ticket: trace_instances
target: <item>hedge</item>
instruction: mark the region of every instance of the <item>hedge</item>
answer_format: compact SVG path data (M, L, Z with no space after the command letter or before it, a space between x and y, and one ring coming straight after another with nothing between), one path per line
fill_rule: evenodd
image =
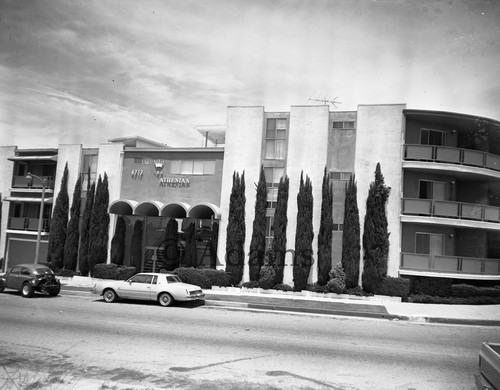
M433 296L422 294L417 294L408 297L408 302L417 303L444 304L476 305L481 305L500 304L500 297L483 296L461 297L445 297Z
M375 286L374 290L374 294L392 296L396 296L404 298L408 296L410 292L410 280L405 278L399 277L392 277L388 276L383 278L382 278L381 282Z
M447 297L451 295L451 287L454 279L442 278L420 277L410 277L410 293L417 295L427 295L434 296Z
M106 279L121 280L125 280L136 274L136 267L120 266L116 264L112 263L108 264L98 263L100 264L96 264L93 273L93 278Z
M500 287L477 287L472 285L464 284L456 284L451 286L451 295L454 297L476 297L480 296L495 297L500 297Z
M223 287L230 286L231 282L229 274L227 272L220 270L208 269L186 268L182 267L174 270L173 273L179 276L182 282L191 284L199 286L203 289L209 289L213 286L219 286Z

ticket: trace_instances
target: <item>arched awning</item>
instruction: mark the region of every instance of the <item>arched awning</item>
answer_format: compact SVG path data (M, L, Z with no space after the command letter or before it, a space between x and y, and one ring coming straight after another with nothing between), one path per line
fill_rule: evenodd
M190 208L187 213L187 218L206 219L217 219L217 220L221 219L221 215L220 208L214 204L208 203L200 203L202 204L195 205Z
M162 216L176 218L186 218L188 209L190 208L190 205L186 203L182 202L174 202L176 203L171 203L163 206L161 210L160 211L160 215Z
M158 201L145 201L140 203L135 207L134 212L135 215L146 216L159 216L160 214L160 210L163 208L164 204Z
M135 207L137 206L138 202L134 200L126 199L119 199L112 202L109 207L109 213L123 215L133 215Z

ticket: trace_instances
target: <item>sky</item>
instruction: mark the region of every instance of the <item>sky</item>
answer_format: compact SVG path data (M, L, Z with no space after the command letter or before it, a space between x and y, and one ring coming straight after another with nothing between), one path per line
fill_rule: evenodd
M227 106L264 106L266 111L290 111L290 106L312 104L309 98L341 101L331 110L355 110L359 104L407 103L407 108L457 112L500 120L500 2L495 0L288 0L0 0L0 145L16 145L21 148L56 147L60 144L82 144L87 147L94 147L113 138L139 135L173 146L203 146L203 141L195 126L225 125Z

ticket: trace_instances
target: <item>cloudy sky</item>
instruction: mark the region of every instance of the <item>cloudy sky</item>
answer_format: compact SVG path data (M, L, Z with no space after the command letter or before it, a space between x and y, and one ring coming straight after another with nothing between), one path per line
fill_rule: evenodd
M500 2L493 0L414 1L410 0L256 0L0 0L0 145L17 145L22 148L55 147L59 144L74 143L94 146L111 138L138 135L175 146L202 146L202 141L194 126L225 124L227 105L264 105L267 111L288 111L290 106L307 104L310 97L331 99L338 96L338 110L355 110L358 104L407 103L408 108L452 111L500 119Z

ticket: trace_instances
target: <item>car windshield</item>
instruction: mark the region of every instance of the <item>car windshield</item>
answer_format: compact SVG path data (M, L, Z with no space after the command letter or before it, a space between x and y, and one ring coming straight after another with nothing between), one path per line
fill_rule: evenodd
M166 279L167 277L167 282L170 283L180 283L182 282L178 276L167 276Z
M40 267L35 269L35 273L41 275L47 274L51 274L53 273L51 269L49 268L44 267Z

